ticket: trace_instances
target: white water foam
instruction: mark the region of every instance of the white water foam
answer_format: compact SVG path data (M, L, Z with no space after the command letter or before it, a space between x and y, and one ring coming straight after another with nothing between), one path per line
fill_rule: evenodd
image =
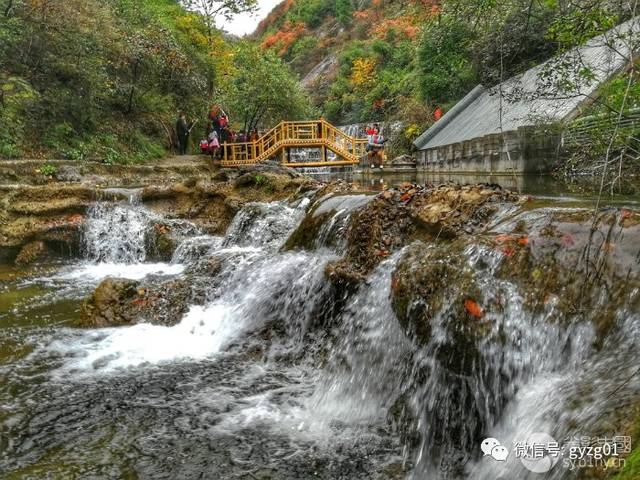
M85 263L76 265L69 269L63 269L55 278L64 281L77 281L91 283L97 283L106 278L111 277L135 280L140 280L150 275L178 275L184 271L184 265L180 264L158 263L136 263L132 264L103 262L105 263Z
M230 339L237 335L237 313L233 307L217 304L206 306L193 306L179 324L170 327L153 325L144 323L122 328L110 328L91 331L76 341L55 341L49 348L72 359L62 371L76 371L109 373L124 368L182 360L201 360L220 352Z

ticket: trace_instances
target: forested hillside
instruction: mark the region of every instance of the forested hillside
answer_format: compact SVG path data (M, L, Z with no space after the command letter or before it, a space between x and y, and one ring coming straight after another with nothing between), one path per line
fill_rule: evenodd
M406 135L410 140L432 121L432 113L436 106L448 107L481 81L486 87L525 70L557 53L604 31L633 14L629 2L616 1L516 0L285 0L261 24L256 34L263 48L274 51L301 75L315 102L332 121L343 123L377 120L401 119L407 124Z
M247 115L258 115L263 124L284 115L294 117L308 115L308 105L295 78L276 56L251 44L223 36L205 16L188 11L176 0L0 0L0 158L47 157L75 159L94 158L109 162L135 162L165 155L169 146L176 116L183 109L192 118L203 118L195 129L199 136L204 126L204 116L210 103L223 103L236 124L241 125ZM257 102L271 100L269 107L253 113L246 105L249 98ZM238 5L233 2L225 2L232 9ZM276 96L273 88L283 92Z

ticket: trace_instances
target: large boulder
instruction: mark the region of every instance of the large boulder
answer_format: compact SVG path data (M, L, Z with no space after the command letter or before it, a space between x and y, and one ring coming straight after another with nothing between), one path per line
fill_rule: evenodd
M438 344L435 353L436 357L447 370L458 374L469 375L479 358L477 343L487 332L487 326L482 320L482 311L471 308L481 297L481 292L475 280L474 275L462 252L464 246L464 242L442 245L428 245L419 241L410 246L398 263L392 277L391 300L394 311L399 322L405 331L421 345L429 345L432 339L433 329L437 327L447 333Z
M499 278L509 280L517 285L524 299L524 307L533 313L545 312L550 321L567 322L574 319L592 322L596 330L596 347L602 346L604 339L616 324L618 316L625 311L636 311L640 309L640 247L640 213L627 209L609 209L598 212L588 209L538 209L521 213L509 222L491 239L495 249L503 253L504 257L497 274Z
M83 304L81 310L80 327L95 328L114 327L144 322L160 325L173 325L179 322L192 302L192 295L191 290L186 280L171 280L163 282L159 279L150 278L144 283L124 279L108 278L99 284L93 293Z
M83 304L81 310L81 325L85 327L98 328L135 324L137 311L134 307L135 302L139 300L138 285L136 281L112 278L107 278L99 284L93 293Z

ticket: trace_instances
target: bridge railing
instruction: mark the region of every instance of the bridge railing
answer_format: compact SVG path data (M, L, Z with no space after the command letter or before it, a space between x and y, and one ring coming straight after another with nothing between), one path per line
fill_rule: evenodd
M223 165L230 166L239 166L251 164L261 161L276 153L282 148L303 148L326 147L346 156L349 161L353 161L365 154L367 140L353 138L322 119L313 121L294 121L282 122L255 141L239 143L222 143L223 153Z

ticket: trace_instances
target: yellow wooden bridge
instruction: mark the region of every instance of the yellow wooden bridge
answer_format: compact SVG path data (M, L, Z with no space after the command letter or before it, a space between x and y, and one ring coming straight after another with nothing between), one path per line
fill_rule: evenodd
M250 165L271 159L280 159L281 164L291 167L312 167L356 165L366 153L367 140L351 137L322 119L314 121L284 121L253 142L222 144L223 156L222 167L236 167ZM290 149L320 149L320 161L291 162L290 157ZM331 156L328 152L335 154Z

